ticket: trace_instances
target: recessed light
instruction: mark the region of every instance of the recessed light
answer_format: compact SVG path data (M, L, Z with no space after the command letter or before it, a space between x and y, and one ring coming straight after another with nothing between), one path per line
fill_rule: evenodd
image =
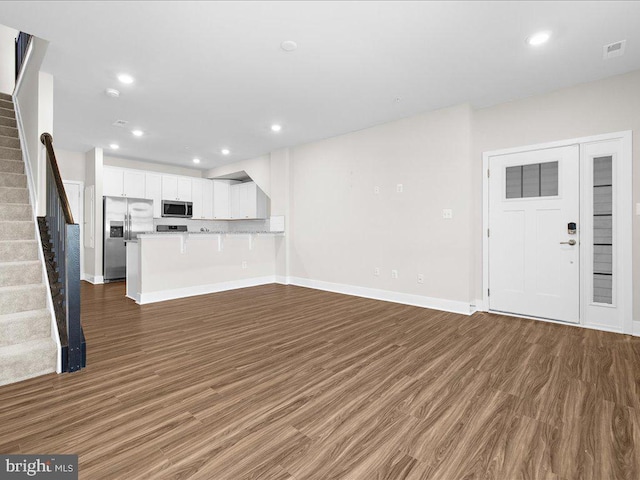
M124 84L131 84L134 82L134 78L130 75L125 73L122 73L117 76L117 77L120 82Z
M198 164L199 164L201 160L198 158L193 158L193 163Z
M222 149L221 152L223 155L228 155L230 152L230 150L228 149Z
M135 136L140 137L144 135L144 132L141 130L132 130L131 134L132 133Z
M273 124L272 126L271 124L271 130L274 132L280 132L282 128L281 125L277 124Z
M118 98L120 95L120 91L116 90L118 89L111 88L107 88L105 91L105 93L109 96L114 98Z
M118 144L113 143L108 146L113 150L118 150L120 148Z
M529 45L533 46L537 46L541 45L545 43L550 39L551 33L547 31L542 31L544 32L539 32L527 37L526 41Z
M281 44L281 49L286 52L291 52L296 50L297 48L297 44L296 42L291 40L286 40L288 41L283 41Z

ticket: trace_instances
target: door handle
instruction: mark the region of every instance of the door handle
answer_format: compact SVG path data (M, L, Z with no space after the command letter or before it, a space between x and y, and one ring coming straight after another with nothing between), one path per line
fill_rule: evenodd
M560 244L565 244L573 246L577 244L576 240L572 239L566 242L560 242Z

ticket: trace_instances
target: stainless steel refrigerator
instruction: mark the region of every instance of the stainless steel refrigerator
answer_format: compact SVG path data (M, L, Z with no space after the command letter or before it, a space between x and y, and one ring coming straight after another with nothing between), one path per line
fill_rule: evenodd
M104 236L103 247L103 271L104 281L107 282L125 279L126 275L126 242L136 240L139 233L153 231L153 200L116 197L103 197Z

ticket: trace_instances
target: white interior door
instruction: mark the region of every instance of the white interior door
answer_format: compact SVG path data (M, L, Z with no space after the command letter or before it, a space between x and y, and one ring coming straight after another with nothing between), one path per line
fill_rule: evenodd
M579 145L570 146L489 157L489 200L489 310L577 323L580 316L580 229L579 157ZM576 224L575 232L569 228Z

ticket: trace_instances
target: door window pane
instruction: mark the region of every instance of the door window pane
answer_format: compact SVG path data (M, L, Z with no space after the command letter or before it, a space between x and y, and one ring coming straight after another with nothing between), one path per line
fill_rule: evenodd
M522 166L517 166L515 167L506 167L506 198L522 198Z
M558 162L552 162L515 166L506 168L506 188L505 195L507 199L518 198L524 198L558 196Z

